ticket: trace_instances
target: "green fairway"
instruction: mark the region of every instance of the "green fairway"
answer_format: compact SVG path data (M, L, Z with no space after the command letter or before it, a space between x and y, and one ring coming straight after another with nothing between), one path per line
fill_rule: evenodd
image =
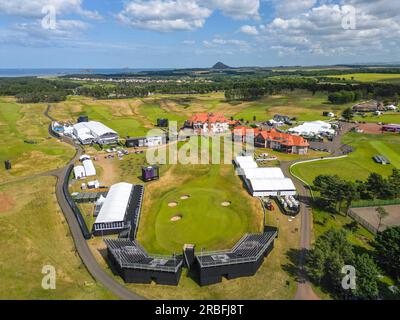
M331 111L338 115L347 107L351 106L353 104L339 105L333 105L328 102L326 93L317 93L313 96L311 93L298 90L280 95L267 97L255 102L249 102L248 105L234 116L238 119L242 118L249 121L253 121L253 116L256 116L257 121L265 121L273 118L274 114L282 114L292 117L296 117L298 121L306 121L323 120L328 118L323 116L323 111Z
M343 138L343 142L356 148L355 152L350 154L348 158L336 160L330 160L301 164L294 166L292 170L294 174L311 184L318 174L336 174L348 180L362 180L367 178L369 174L375 172L386 176L391 174L394 167L400 169L399 153L400 155L400 136L391 134L372 135L364 134L350 133ZM380 154L392 161L392 165L381 165L374 162L373 156Z
M168 172L165 178L151 185L146 189L145 204L139 229L138 239L151 253L168 253L181 252L183 245L188 243L207 250L228 249L232 246L245 234L249 232L260 232L262 227L262 209L260 204L257 200L250 197L242 187L240 179L235 175L233 166L229 165L223 166L216 165L204 166L185 166L177 165ZM183 218L178 221L171 221L171 218L179 215ZM232 203L227 207L222 206L224 200ZM168 207L171 202L177 202L176 207ZM189 195L189 199L184 200L180 197Z
M0 299L114 299L113 295L93 280L77 254L68 226L61 211L58 207L54 193L55 183L55 178L47 177L42 177L0 186L0 248L1 252ZM56 273L56 290L44 290L41 285L43 276L42 268L47 265L54 266Z
M23 105L15 103L13 99L9 98L0 98L0 161L2 165L0 172L0 182L53 169L63 166L74 154L74 150L71 146L61 143L54 139L49 139L48 128L50 120L43 115L46 106L42 104L31 104ZM5 171L3 165L4 160L11 160L13 166L11 171Z

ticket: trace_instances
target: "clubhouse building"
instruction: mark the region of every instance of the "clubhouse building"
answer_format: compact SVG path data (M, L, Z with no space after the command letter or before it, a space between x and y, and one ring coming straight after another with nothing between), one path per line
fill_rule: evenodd
M193 116L185 122L185 128L193 129L196 134L218 134L228 132L231 121L226 118L223 114L219 113L201 113Z

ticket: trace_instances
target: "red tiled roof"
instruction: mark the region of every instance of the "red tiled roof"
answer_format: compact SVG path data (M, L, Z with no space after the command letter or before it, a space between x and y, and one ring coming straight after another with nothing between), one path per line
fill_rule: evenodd
M222 123L226 123L230 121L221 113L200 113L202 114L197 114L193 116L189 119L190 122L195 123L208 123L206 122L214 123L218 122Z
M282 145L291 146L308 147L309 143L303 137L289 134L285 133L279 132L275 129L272 129L268 131L267 130L263 130L259 133L263 138L265 140L273 141L281 143Z
M257 136L260 132L261 134L262 130L258 128L254 128L245 126L236 126L232 131L234 134L244 136L249 133L253 132L254 136Z

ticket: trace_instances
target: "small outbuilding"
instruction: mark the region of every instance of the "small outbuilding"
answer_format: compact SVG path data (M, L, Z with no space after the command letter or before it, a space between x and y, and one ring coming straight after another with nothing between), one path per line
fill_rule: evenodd
M74 169L74 173L75 179L82 179L86 177L85 170L84 166L75 166Z

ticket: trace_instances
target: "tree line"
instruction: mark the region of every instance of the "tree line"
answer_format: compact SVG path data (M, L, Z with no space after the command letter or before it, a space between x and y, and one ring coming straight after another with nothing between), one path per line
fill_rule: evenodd
M394 168L392 173L388 178L384 178L382 175L375 173L370 174L366 181L347 181L341 178L337 175L320 175L316 177L313 183L313 188L319 192L319 196L316 201L316 204L321 207L330 212L340 212L344 209L346 214L353 201L362 200L371 200L375 199L386 200L395 199L400 197L400 170Z

